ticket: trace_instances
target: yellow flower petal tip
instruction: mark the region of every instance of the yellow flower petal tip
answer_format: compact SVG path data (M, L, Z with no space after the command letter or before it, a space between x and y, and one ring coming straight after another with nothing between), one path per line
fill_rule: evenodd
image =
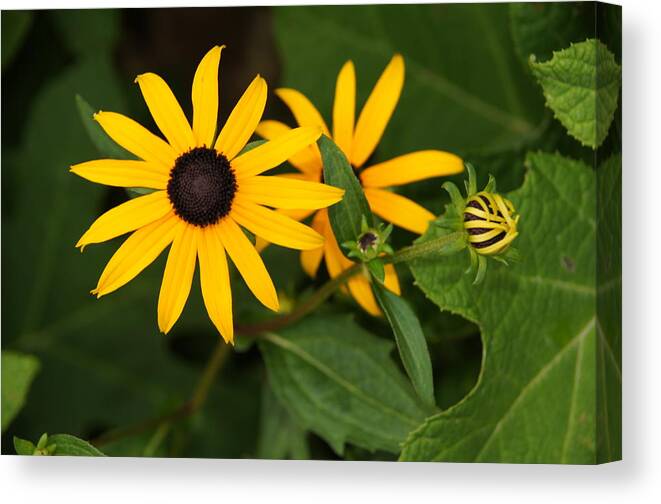
M139 81L156 75L150 72L145 72L147 73L143 73L136 76L134 80L134 83L138 83L141 82Z
M264 305L271 310L275 312L279 312L280 310L280 304L277 295L274 299L270 300L268 304Z

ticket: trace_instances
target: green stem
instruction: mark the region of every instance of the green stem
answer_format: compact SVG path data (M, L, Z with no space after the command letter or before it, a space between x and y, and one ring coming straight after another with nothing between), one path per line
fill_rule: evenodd
M447 255L458 250L454 243L461 243L457 241L462 237L463 232L458 231L432 240L402 248L392 255L384 260L385 263L394 263L408 262L418 258ZM460 247L463 248L463 243Z
M363 263L356 263L336 277L325 283L321 288L300 304L290 313L272 318L268 320L254 324L238 325L235 328L236 333L245 336L257 336L263 333L277 330L292 324L299 320L318 307L336 290L353 276L363 270ZM399 250L391 256L384 258L384 263L395 263L406 262L417 258L442 255L448 246L454 243L462 236L463 232L456 232L422 243L409 246Z
M239 325L235 327L236 333L245 336L255 336L265 332L272 331L285 327L297 321L318 307L338 288L353 276L362 270L362 263L357 263L345 270L341 274L325 283L322 287L304 301L298 305L294 311L265 321L253 324Z
M179 420L192 415L201 409L205 403L211 386L215 378L230 354L229 350L230 346L221 340L216 346L212 355L208 361L190 399L179 406L174 410L166 414L126 427L108 431L90 442L98 447L124 438L134 436L153 428L171 424Z

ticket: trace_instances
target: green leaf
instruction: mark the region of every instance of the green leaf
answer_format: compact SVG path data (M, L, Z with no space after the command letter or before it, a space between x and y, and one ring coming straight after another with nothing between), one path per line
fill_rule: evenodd
M604 44L594 38L581 43L573 44L568 48L554 53L552 60L540 63L533 57L529 60L532 72L543 89L548 107L552 109L556 117L573 137L583 144L596 149L606 137L617 107L621 77L621 67L616 63L613 55Z
M318 141L324 166L323 170L325 183L346 190L342 200L328 209L330 222L338 243L343 243L353 241L361 234L361 223L365 217L368 226L373 227L373 217L368 203L363 192L362 187L346 157L333 141L326 136L322 136ZM344 256L349 253L343 249Z
M3 432L20 411L25 403L30 386L40 367L38 360L33 356L11 351L3 351L1 355L1 386L2 392L1 396L2 416L1 423Z
M74 436L67 434L58 434L50 436L43 434L40 438L36 446L31 442L14 436L14 447L18 455L43 455L66 456L106 456L102 452L87 442Z
M530 55L535 55L538 60L544 61L551 58L554 50L568 46L572 42L585 39L595 34L595 4L587 2L516 2L509 4L510 24L514 44L521 61L527 65Z
M32 23L33 13L29 11L12 11L4 10L1 15L1 64L3 71L7 68L21 47Z
M86 441L68 434L57 434L48 437L48 445L55 445L55 450L53 455L60 456L105 456L103 453Z
M392 344L376 337L357 326L349 317L311 318L278 334L266 334L259 345L265 360L270 383L277 397L300 425L324 438L340 456L348 442L373 451L378 449L394 453L399 453L401 443L409 431L417 426L431 410L420 403L410 385L390 357Z
M395 53L403 54L406 68L405 83L400 100L374 156L375 163L419 149L441 149L462 154L470 150L502 150L519 144L526 137L533 134L544 113L538 90L519 60L511 41L508 4L371 5L282 7L274 11L275 35L283 67L283 85L300 90L316 105L329 124L337 75L343 64L350 59L355 63L357 84L356 111L357 115L381 73ZM470 128L457 127L458 124L470 124ZM461 50L454 50L459 43Z
M415 389L424 402L433 407L435 406L432 365L426 340L418 319L408 303L400 297L392 293L377 282L372 282L373 290L379 304L391 326L404 367Z
M262 399L260 417L260 427L257 454L258 459L287 459L304 460L310 458L306 437L306 431L296 424L287 411L279 402L268 383L265 382L262 391Z
M14 447L17 455L24 455L29 456L33 455L34 451L35 451L36 447L32 442L14 436L13 439Z
M471 277L462 273L469 261L466 253L450 257L443 261L415 261L411 267L418 286L442 309L457 313L480 325L483 345L483 364L478 383L470 394L455 406L426 420L407 440L401 456L402 460L462 461L529 463L596 463L596 401L597 379L595 356L596 340L596 313L595 262L596 204L594 171L586 165L557 155L537 153L527 157L528 173L522 188L507 194L521 215L516 246L521 252L522 262L508 267L497 263L491 263L483 285L473 287ZM431 240L446 231L431 227L421 241Z
M77 108L86 131L90 139L102 157L113 159L135 159L135 157L112 140L105 132L98 122L95 121L93 117L96 111L82 96L76 95L75 99Z

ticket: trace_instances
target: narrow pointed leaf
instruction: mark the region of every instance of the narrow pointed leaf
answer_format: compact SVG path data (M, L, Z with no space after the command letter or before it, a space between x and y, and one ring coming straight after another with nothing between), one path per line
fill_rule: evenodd
M419 321L409 304L405 300L386 289L379 282L372 282L374 294L392 329L404 367L417 393L425 403L433 407L435 405L432 366L426 340Z
M374 226L373 217L369 205L363 192L362 187L344 153L337 147L335 143L326 136L322 136L318 141L324 166L323 170L325 183L345 190L344 199L329 208L329 216L332 228L338 243L353 241L361 234L361 223L364 217L369 227ZM342 252L347 255L347 251L343 248Z

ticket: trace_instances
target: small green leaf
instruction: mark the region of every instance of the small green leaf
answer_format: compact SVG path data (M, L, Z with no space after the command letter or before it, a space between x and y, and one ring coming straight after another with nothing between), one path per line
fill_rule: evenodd
M56 448L53 455L60 456L105 456L103 453L88 442L68 434L58 434L48 437L48 445L56 444Z
M260 429L258 441L257 457L261 459L289 459L299 460L310 459L306 436L306 431L297 424L275 396L269 384L265 383L262 389L262 397L260 417Z
M365 219L369 227L374 227L373 217L368 203L364 195L362 187L346 157L333 141L326 136L322 136L318 141L324 166L323 170L325 183L346 190L342 200L328 209L329 216L332 228L338 243L343 243L353 241L361 234L361 222ZM346 250L342 250L346 257L348 253Z
M33 455L35 450L36 450L36 446L31 442L14 436L13 441L15 450L18 455L25 455L29 456Z
M621 67L616 63L613 55L603 43L595 39L589 39L584 42L573 44L568 48L555 53L551 60L539 64L533 55L530 60L532 72L543 89L547 104L553 111L556 117L573 137L583 144L596 149L606 137L617 107L621 77Z
M404 367L415 389L424 402L431 406L435 406L432 366L427 343L418 318L405 300L391 292L377 282L372 282L373 290L379 304L391 326Z
M76 94L76 105L85 129L90 139L99 152L102 157L113 159L135 159L135 157L116 143L108 136L100 125L95 121L93 117L96 111L82 96Z
M434 411L421 403L410 385L390 357L392 344L363 330L348 317L328 317L310 318L277 334L267 334L258 342L266 363L270 383L277 397L301 426L318 434L339 454L343 453L345 443L349 442L372 451L379 449L393 453L399 453L401 443L409 431L415 429L426 415Z
M3 10L1 17L1 42L2 52L1 63L3 71L9 65L21 47L31 25L33 13L29 11L11 11Z
M19 412L25 403L26 397L31 384L39 368L39 362L34 356L11 351L3 351L1 357L1 396L2 414L1 419L2 433Z

